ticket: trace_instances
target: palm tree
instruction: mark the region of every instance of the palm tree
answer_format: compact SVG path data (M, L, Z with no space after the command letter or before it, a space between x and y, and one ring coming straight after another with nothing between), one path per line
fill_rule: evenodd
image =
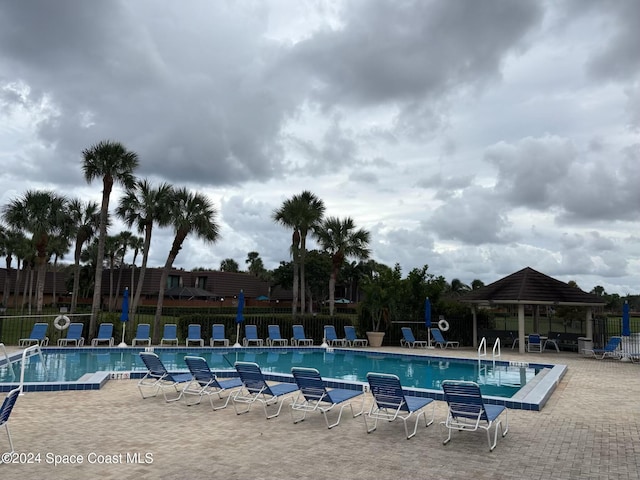
M134 275L136 267L136 262L138 254L142 251L144 244L144 238L136 236L132 236L130 243L130 246L133 251L133 256L131 268L131 272L130 291L133 291L134 285L135 276ZM131 302L129 312L132 312L131 306L132 308Z
M158 299L154 322L154 343L158 343L160 335L160 322L162 313L163 301L169 272L187 236L192 233L209 243L215 243L219 235L219 228L215 221L216 211L213 205L206 196L189 192L185 187L174 191L170 209L171 219L175 234L173 242L162 272L159 288Z
M47 263L51 250L51 244L52 238L61 235L69 221L66 215L66 198L50 191L37 191L33 190L26 192L22 198L14 199L4 207L4 220L10 227L27 232L32 235L33 246L36 253L35 258L35 264L37 268L36 299L37 313L42 311Z
M170 207L173 196L173 188L167 183L162 183L155 189L146 179L138 181L130 188L126 190L125 194L120 200L116 213L130 227L135 226L139 232L145 236L141 249L143 254L141 267L134 297L130 307L131 315L135 314L139 304L143 287L154 224L161 226L167 225L170 220Z
M53 237L50 240L50 250L49 257L53 256L53 289L52 293L53 301L53 306L57 308L57 293L56 289L58 265L58 259L63 259L65 254L69 251L70 245L69 224L67 224L65 228L66 232L59 236Z
M370 239L370 233L363 229L356 229L354 221L349 217L342 220L336 217L328 217L313 231L321 247L331 255L332 259L332 266L329 284L329 296L330 316L333 316L335 300L335 289L338 273L347 257L363 260L368 258L370 253L368 246Z
M88 332L90 337L95 336L97 318L101 303L102 278L104 250L107 233L108 214L110 197L114 183L121 184L127 188L133 187L135 181L133 173L138 166L138 158L136 153L128 151L121 143L110 141L101 141L82 152L84 160L82 166L86 182L91 183L94 179L101 178L103 183L98 242L98 262L96 266L94 289L90 323Z
M324 202L308 191L303 191L302 193L284 201L281 207L273 213L272 219L282 225L293 229L291 252L293 262L293 297L292 314L296 315L300 284L300 302L301 312L305 312L305 299L306 289L305 272L306 240L308 233L318 225L324 215L325 209Z
M79 199L72 199L68 205L68 211L71 221L71 229L72 235L75 234L74 263L74 276L72 292L72 297L70 309L71 313L76 312L80 283L80 263L82 250L84 245L93 238L99 225L99 208L97 202L90 201L84 202Z
M133 237L132 233L128 231L122 231L116 236L116 240L118 243L118 247L117 251L119 255L118 268L118 276L115 293L114 304L114 308L118 300L121 289L122 278L122 274L125 263L125 257L129 246Z
M220 269L218 269L222 272L231 272L235 273L239 272L239 265L234 259L230 258L225 258L227 259L222 260L220 265Z
M103 264L105 259L109 267L109 288L108 307L108 311L111 312L114 310L114 274L116 257L119 256L120 243L118 237L107 235L104 248L104 258L102 262Z

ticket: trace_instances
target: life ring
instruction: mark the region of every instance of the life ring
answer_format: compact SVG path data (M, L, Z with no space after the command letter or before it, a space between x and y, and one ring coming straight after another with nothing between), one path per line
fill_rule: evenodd
M438 326L441 331L445 332L449 330L450 326L447 320L443 318L438 321Z
M70 324L71 323L69 318L65 315L60 315L55 318L54 323L55 328L59 330L64 330L68 328Z

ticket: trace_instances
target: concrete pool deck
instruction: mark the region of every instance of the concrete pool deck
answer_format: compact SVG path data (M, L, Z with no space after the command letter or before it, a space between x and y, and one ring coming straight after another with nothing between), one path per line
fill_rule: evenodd
M361 417L353 419L346 414L339 426L328 431L320 414L311 415L301 424L294 425L287 407L278 418L267 421L258 405L248 414L237 416L232 407L213 412L207 402L189 408L182 402L166 404L162 396L142 401L134 380L109 381L101 390L86 391L30 392L19 398L9 423L16 452L40 455L40 463L0 465L1 478L69 478L140 479L144 478L325 479L433 478L438 479L640 479L640 365L611 360L585 359L574 353L521 354L503 351L503 360L564 364L569 368L542 411L509 410L509 435L499 439L496 449L489 454L485 432L455 434L448 446L441 445L445 434L438 423L446 418L446 404L436 401L436 421L427 429L421 428L413 439L406 440L401 422L379 424L378 430L368 435ZM476 351L471 349L438 350L437 356L474 358ZM54 455L82 456L83 464L53 465ZM152 463L96 464L109 460L127 460L127 456ZM0 451L7 451L8 445L5 433L0 431ZM396 352L408 351L390 347L381 350ZM434 351L411 350L411 353L430 353Z

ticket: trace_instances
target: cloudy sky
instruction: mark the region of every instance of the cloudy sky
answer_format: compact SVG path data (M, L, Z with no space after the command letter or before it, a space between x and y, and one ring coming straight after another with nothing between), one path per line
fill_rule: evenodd
M326 203L327 215L349 216L372 233L372 256L378 262L401 265L403 272L428 264L430 273L469 283L476 278L488 283L528 266L564 281L575 280L585 291L601 284L609 293L640 294L640 52L640 3L636 0L481 0L376 0L170 1L0 0L0 206L32 189L51 189L68 196L100 200L101 183L87 184L82 175L82 150L104 139L118 140L140 157L138 176L157 184L164 181L208 194L217 207L222 238L212 247L190 238L176 260L175 267L218 267L224 258L233 258L244 268L247 251L258 251L268 269L289 258L290 232L271 222L271 214L286 199L308 188ZM149 266L163 265L174 233L155 229ZM121 191L113 192L111 206L115 208Z

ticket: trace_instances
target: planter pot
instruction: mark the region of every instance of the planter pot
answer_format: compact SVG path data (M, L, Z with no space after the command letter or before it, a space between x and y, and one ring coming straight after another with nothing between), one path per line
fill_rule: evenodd
M371 331L373 332L366 332L368 338L369 344L369 346L374 347L378 347L382 346L383 339L385 334L385 332L375 332Z

